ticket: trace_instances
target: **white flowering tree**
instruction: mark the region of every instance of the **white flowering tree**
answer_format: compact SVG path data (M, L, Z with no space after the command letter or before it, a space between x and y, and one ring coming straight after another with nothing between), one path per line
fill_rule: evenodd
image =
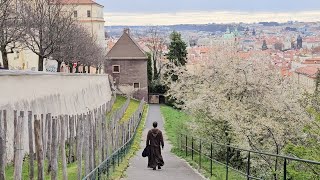
M251 57L250 59L241 59L235 47L216 45L211 48L211 60L202 64L200 69L190 72L187 70L171 65L167 72L173 72L178 78L177 82L172 80L169 75L164 81L169 86L168 95L182 102L176 105L190 112L196 117L195 123L191 124L196 131L211 140L218 142L225 141L222 143L233 143L239 146L259 151L265 151L273 153L280 154L288 142L297 138L299 130L304 126L304 124L310 121L303 107L301 107L299 101L303 93L294 82L291 77L285 77L281 76L280 71L273 66L268 55ZM275 170L279 169L277 160L264 157L259 157L265 166L260 166L260 168L270 168L276 178Z

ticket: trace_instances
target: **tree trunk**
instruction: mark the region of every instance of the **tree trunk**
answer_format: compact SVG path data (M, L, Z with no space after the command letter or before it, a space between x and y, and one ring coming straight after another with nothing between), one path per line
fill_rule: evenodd
M34 157L33 142L32 119L32 113L30 110L28 113L28 126L29 142L29 174L30 180L33 180L34 178Z
M88 72L90 75L91 72L90 65L86 66L88 67Z
M38 56L38 61L39 59L38 64L38 71L43 71L44 69L43 65L44 57L42 56Z
M3 61L3 65L4 69L7 69L8 71L9 67L8 60L8 55L5 45L3 48L3 45L0 49Z
M60 61L56 61L58 62L57 71L57 72L61 72L61 66L62 62Z
M85 69L86 65L84 63L83 68L83 73L86 73Z
M34 124L34 133L35 137L36 151L38 166L38 179L40 180L44 179L44 164L43 153L43 149L41 133L41 124L40 120L37 119L35 115Z

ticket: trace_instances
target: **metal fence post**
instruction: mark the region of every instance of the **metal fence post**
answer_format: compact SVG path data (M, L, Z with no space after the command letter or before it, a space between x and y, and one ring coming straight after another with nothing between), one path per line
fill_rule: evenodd
M284 180L287 180L286 174L287 172L287 160L285 157L284 162Z
M229 164L229 147L227 147L226 161L226 180L228 180L228 176Z
M185 142L186 146L185 144L186 157L188 156L188 152L187 147L188 149L187 143L188 145L187 140L187 134L186 136L186 144Z
M210 156L210 172L212 178L213 175L213 169L212 171L213 165L213 146L211 142L211 146L210 151L211 151Z
M201 170L201 162L202 148L202 142L200 138L199 152L199 166Z
M250 180L250 152L248 152L247 163L247 180Z
M100 172L101 174L100 169L100 167L98 167L98 168L97 172L98 170L97 175L97 179L100 180L101 179L100 175L101 176Z
M194 160L194 138L192 136L192 152L191 150L192 156L192 160Z

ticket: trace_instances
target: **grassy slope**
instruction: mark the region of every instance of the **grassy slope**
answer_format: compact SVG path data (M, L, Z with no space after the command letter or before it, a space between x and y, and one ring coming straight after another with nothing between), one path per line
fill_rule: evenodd
M120 123L122 123L128 121L130 118L135 112L138 109L140 102L135 100L131 100L129 106L124 115L120 121Z
M173 145L173 147L172 152L176 154L178 156L188 161L191 166L198 169L199 167L198 163L199 161L199 156L197 155L194 156L194 160L191 159L190 154L187 158L185 155L185 152L179 150L179 139L178 137L180 133L185 133L186 131L185 125L188 121L190 118L188 115L183 112L177 110L167 106L161 106L161 112L165 120L165 127L166 133L170 141ZM226 171L224 166L213 164L213 177L210 178L213 180L218 180L225 179L225 175ZM202 168L201 173L207 177L211 176L210 175L210 161L207 159L202 158ZM241 180L244 179L244 178L234 172L229 172L229 179Z

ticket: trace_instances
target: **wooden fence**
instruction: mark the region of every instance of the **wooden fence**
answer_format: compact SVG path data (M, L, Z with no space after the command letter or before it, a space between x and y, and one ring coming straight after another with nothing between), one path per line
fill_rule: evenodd
M22 174L22 170L24 159L28 159L29 167L29 179L44 179L46 175L50 175L53 180L58 179L58 164L62 166L62 176L64 180L68 179L67 164L77 163L77 179L81 179L83 175L88 174L107 157L124 144L132 137L142 115L145 101L141 101L138 109L128 121L120 121L129 105L130 99L129 97L125 104L118 110L108 116L115 101L115 96L110 101L95 109L91 110L84 114L52 116L50 113L46 114L33 114L33 112L13 111L14 129L14 158L13 162L14 168L14 179L17 180L23 179ZM7 165L6 158L8 122L6 110L0 110L0 179L5 179L5 169ZM24 154L23 148L22 137L23 131L28 131L29 147L28 154ZM24 121L27 121L27 127L24 127Z

